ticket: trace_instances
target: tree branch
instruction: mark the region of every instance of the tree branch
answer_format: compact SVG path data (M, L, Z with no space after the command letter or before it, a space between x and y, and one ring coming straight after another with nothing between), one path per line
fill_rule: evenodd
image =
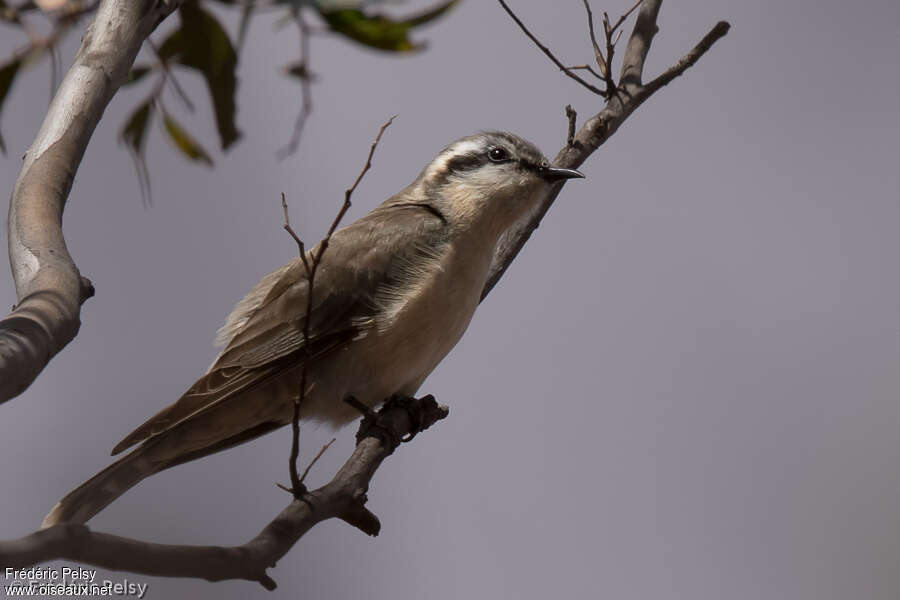
M329 483L305 495L302 500L294 500L255 537L243 545L229 547L158 544L92 531L84 524L62 523L15 540L0 542L0 565L17 569L56 559L65 559L109 569L158 576L202 578L211 581L238 579L256 581L271 591L277 584L265 571L285 555L306 532L319 522L333 518L339 518L370 535L377 535L380 527L377 517L364 506L369 483L383 460L393 452L402 436L426 429L448 415L447 407L439 405L430 395L413 405L388 402L377 414L376 418L363 420L354 452Z
M28 387L52 357L74 338L80 326L80 305L95 292L90 281L81 275L69 253L61 230L62 214L77 169L89 140L107 105L125 79L144 40L160 22L180 5L181 0L104 0L87 30L76 58L57 91L38 134L28 152L11 196L7 226L10 261L19 303L8 316L0 321L0 403L18 395Z
M625 52L620 79L620 86L640 85L646 57L650 49L653 38L658 31L657 20L662 0L645 0L642 5L638 14L632 34L629 39Z
M553 162L554 166L565 168L578 168L596 150L612 136L626 119L651 95L697 62L712 46L717 40L726 35L731 26L725 21L720 22L687 54L661 75L646 85L641 84L645 60L653 38L658 30L656 20L663 0L644 0L637 18L625 52L621 77L618 85L609 96L603 109L585 122L572 141L558 152ZM563 186L562 182L555 185L533 213L510 231L497 247L489 277L482 293L482 300L488 295L525 244L559 194ZM503 0L497 0L507 8Z
M563 65L550 50L547 46L543 45L528 29L513 11L509 7L504 0L498 0L503 8L520 28L556 66L568 76L579 83L584 87L594 93L605 97L606 92L587 82L572 71L572 69Z

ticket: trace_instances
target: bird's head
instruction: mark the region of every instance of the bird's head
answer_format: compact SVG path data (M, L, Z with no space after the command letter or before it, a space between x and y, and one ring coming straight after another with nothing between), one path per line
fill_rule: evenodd
M465 224L485 223L493 229L503 230L532 208L553 184L567 179L585 177L578 170L553 167L533 144L513 133L484 132L463 138L447 146L423 171L418 181L429 202L454 222Z

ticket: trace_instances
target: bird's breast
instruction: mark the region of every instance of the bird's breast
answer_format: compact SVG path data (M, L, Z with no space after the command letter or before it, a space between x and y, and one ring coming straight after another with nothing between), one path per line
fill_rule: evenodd
M389 395L395 393L413 395L422 382L459 340L467 327L478 304L490 264L493 248L482 248L471 245L447 243L440 248L418 253L419 258L409 264L401 265L401 275L396 282L377 293L376 302L378 309L359 349L365 356L367 375L380 382L377 393ZM374 403L384 398L372 398Z

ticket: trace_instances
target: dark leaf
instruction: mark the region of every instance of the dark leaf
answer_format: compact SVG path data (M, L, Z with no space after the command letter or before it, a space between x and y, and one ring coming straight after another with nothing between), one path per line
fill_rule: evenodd
M210 93L216 118L216 123L222 148L226 149L241 136L235 125L235 92L237 84L235 73L237 59L235 51L225 31L213 15L201 9L194 3L187 3L180 9L181 27L170 35L160 47L159 53L161 58L168 61L173 60L184 66L198 70L203 75Z
M194 161L206 163L208 166L212 166L213 162L206 151L200 145L171 115L163 110L163 121L165 130L178 149L188 158Z
M2 111L3 103L11 88L14 79L21 65L21 59L16 59L0 67L0 111ZM0 132L0 152L6 155L6 148L4 140L2 136L2 132Z
M327 10L319 7L319 13L331 29L369 47L392 52L407 52L421 49L424 44L412 42L409 38L410 29L429 22L439 17L459 1L450 0L418 15L403 19L395 19L382 15L368 15L358 9L339 9Z
M142 65L140 66L133 67L129 73L127 78L123 85L130 85L135 83L139 81L150 72L152 71L152 67Z
M153 107L153 99L151 98L138 107L126 121L119 134L119 139L121 143L125 144L134 162L139 182L143 204L147 206L151 200L149 174L146 163L146 158L144 152L146 137L147 127L151 119Z

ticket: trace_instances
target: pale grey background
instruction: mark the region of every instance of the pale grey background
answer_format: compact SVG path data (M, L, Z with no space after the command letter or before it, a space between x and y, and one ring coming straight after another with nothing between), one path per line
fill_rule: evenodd
M383 520L383 534L372 540L339 521L318 526L271 572L280 589L271 596L256 584L122 577L151 583L150 598L516 598L894 600L900 596L900 311L898 174L900 9L893 0L764 2L666 2L647 70L655 74L678 58L719 19L731 20L734 29L697 66L649 101L584 168L589 179L570 183L536 236L479 312L463 340L422 388L452 406L451 418L387 460L372 485L370 506ZM30 532L62 494L106 464L111 445L190 385L215 356L209 342L233 304L259 277L294 255L294 244L281 230L280 191L287 193L299 231L310 240L322 234L380 123L397 112L349 217L357 218L409 181L444 143L482 128L503 128L526 135L552 156L564 141L566 102L586 115L599 108L597 100L558 73L492 1L469 0L425 35L432 43L426 54L394 60L328 38L314 40L315 111L298 155L280 164L273 158L293 124L299 88L277 73L297 52L294 32L273 33L269 18L254 23L240 74L239 119L246 138L209 171L177 159L156 130L148 145L155 206L143 209L129 158L114 142L120 123L146 90L126 90L113 100L80 168L64 221L71 252L98 292L84 307L82 332L25 394L0 408L0 536L10 538ZM165 542L238 544L253 536L289 499L273 483L285 480L290 433L285 429L249 445L154 476L92 521L100 530ZM0 162L2 188L9 191L47 103L47 66L23 75L2 115L10 156ZM515 10L570 64L590 58L581 2L519 2ZM183 76L201 111L184 122L212 149L216 140L201 81ZM311 475L313 485L325 481L351 451L353 430L347 428ZM303 435L305 459L331 436L322 428ZM0 277L0 306L16 300L8 274ZM3 28L0 39L4 53L21 40ZM625 3L594 5L618 12Z

